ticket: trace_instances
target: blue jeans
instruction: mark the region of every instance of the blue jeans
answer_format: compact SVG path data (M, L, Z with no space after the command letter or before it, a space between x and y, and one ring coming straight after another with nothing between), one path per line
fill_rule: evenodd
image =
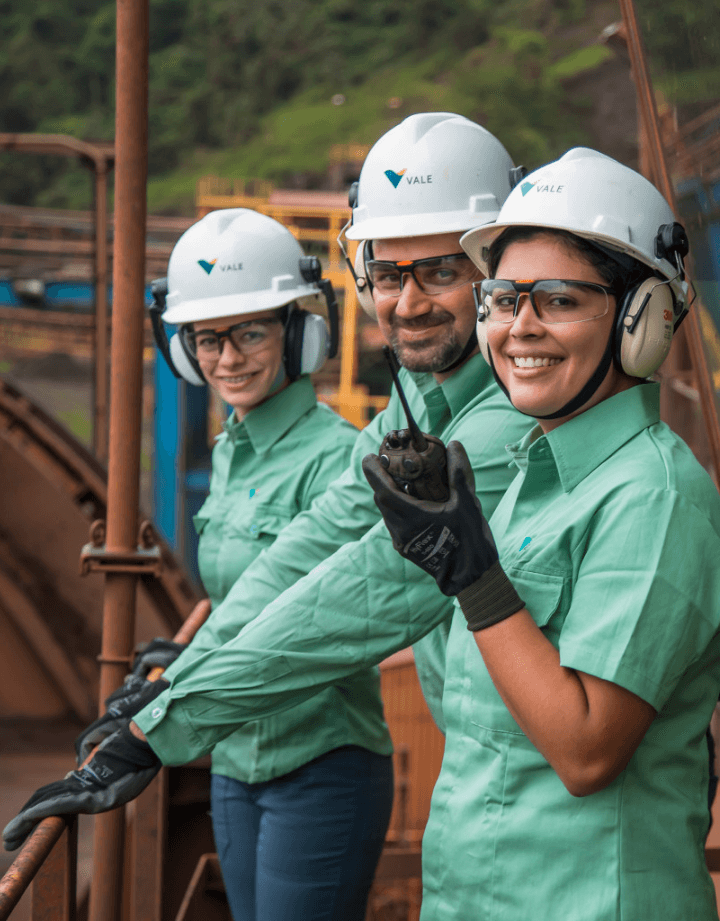
M234 921L363 921L368 894L389 823L393 796L392 759L356 746L346 746L330 752L284 776L264 783L249 784L220 775L212 775L211 793L213 830L227 894Z

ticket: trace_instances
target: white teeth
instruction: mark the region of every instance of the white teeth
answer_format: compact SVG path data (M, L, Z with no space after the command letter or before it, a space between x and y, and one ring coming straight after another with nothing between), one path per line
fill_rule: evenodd
M545 367L558 364L560 363L561 359L557 358L548 358L518 357L514 357L515 366L519 368L530 368Z
M253 375L248 374L236 377L228 377L224 378L224 381L231 384L243 382L247 380Z

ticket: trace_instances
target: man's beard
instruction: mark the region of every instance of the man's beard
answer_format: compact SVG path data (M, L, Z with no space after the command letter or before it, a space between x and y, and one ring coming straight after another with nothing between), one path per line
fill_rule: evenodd
M410 371L431 373L443 371L457 361L465 347L465 343L460 342L452 322L436 323L428 326L429 330L441 325L446 326L442 334L434 336L430 343L402 341L398 334L398 324L394 324L390 338L390 343L401 365ZM413 328L413 323L403 323L406 328ZM452 321L452 314L444 313L448 320ZM422 327L419 323L415 328ZM445 319L441 316L435 318Z

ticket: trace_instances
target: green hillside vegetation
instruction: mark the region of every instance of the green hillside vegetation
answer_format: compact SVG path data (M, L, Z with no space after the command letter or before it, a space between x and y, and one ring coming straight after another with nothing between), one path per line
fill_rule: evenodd
M593 102L587 95L568 93L568 81L601 66L614 53L596 40L602 28L620 16L613 0L370 0L361 5L345 0L151 0L149 204L151 211L192 213L195 180L205 174L272 180L275 184L320 187L325 183L330 147L338 143L369 144L407 114L425 109L450 109L476 119L500 136L516 160L533 167L574 144L588 143L587 121ZM0 130L58 132L90 139L111 139L113 134L114 3L101 0L39 0L32 4L0 0L4 37L0 52ZM0 201L58 207L88 207L90 192L88 176L80 166L56 158L0 154ZM673 35L707 32L715 0L697 0L690 25L683 17L682 0L673 0L659 11L643 0L642 9L657 58L673 64L672 81L688 95L714 92L717 58L710 53L688 66L703 69L702 85L679 73Z

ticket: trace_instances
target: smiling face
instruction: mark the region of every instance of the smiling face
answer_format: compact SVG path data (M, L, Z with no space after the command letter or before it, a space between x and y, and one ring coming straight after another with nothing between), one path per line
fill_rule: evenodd
M439 382L449 375L442 370L455 362L462 353L473 331L476 318L471 283L440 294L428 295L420 289L412 276L405 275L400 295L387 295L374 290L373 295L380 331L393 348L401 364L410 370L432 372ZM412 238L373 241L373 258L395 262L421 259L464 252L459 243L461 234L449 233ZM477 278L483 278L478 271Z
M511 323L487 322L487 340L497 374L507 389L514 406L523 412L537 417L552 414L578 395L598 367L610 336L616 313L615 299L611 297L609 310L604 316L584 322L545 325L538 319L526 295L520 301L516 318ZM495 273L496 278L515 281L557 278L589 282L602 285L606 283L595 267L565 241L548 234L542 234L532 239L510 243L503 253ZM605 399L640 382L619 372L612 363L605 379L586 403L572 414L555 419L538 419L543 431L547 432Z
M268 397L281 369L283 356L283 325L279 322L267 325L267 344L259 351L246 355L236 349L229 338L222 339L222 351L219 357L213 360L198 358L200 367L209 385L234 409L238 419L242 419L249 411L264 402ZM277 310L266 310L255 313L239 315L212 320L196 321L193 325L195 332L209 329L220 330L236 324L279 316ZM289 383L286 378L283 386Z

